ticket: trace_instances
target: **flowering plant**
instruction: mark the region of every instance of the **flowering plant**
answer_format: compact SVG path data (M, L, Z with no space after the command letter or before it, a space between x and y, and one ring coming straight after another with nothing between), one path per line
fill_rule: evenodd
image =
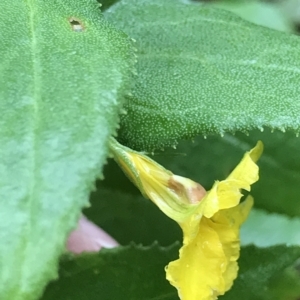
M66 299L195 300L229 299L258 300L300 300L299 256L300 174L299 139L300 125L299 44L299 0L271 1L113 0L27 0L19 1L1 0L0 5L0 234L0 300Z
M258 168L255 163L262 153L262 144L258 143L256 147L246 154L241 162L226 180L215 183L210 191L206 194L202 186L188 179L174 175L144 155L127 148L112 140L111 147L115 159L134 184L168 216L179 224L182 229L184 237L179 259L169 264L166 268L167 279L177 288L180 299L215 299L231 288L233 281L237 275L237 260L239 256L239 227L245 220L253 204L253 199L249 196L241 205L239 202L242 195L240 189L250 190L250 185L258 180Z

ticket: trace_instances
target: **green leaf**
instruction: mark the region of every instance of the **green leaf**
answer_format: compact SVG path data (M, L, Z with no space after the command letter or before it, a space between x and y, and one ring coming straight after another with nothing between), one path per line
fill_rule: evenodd
M50 284L41 300L63 299L67 299L82 300L95 300L127 299L134 300L174 300L179 299L175 288L170 285L165 278L164 267L171 261L177 258L179 245L176 244L167 248L163 248L156 245L150 247L132 246L121 247L109 250L103 249L99 253L66 258L62 261L60 271L60 279ZM300 255L300 248L294 247L279 246L261 249L254 246L243 247L241 252L239 277L235 281L233 288L219 299L241 300L271 300L279 298L272 298L273 287L281 270L286 274L285 268L292 264ZM281 293L287 295L291 292L282 285Z
M115 299L146 300L171 300L178 299L176 289L169 285L165 278L165 274L164 267L172 260L176 259L178 254L178 244L165 248L159 247L156 243L153 246L147 247L132 245L108 250L104 249L97 254L87 254L76 257L65 258L61 264L60 277L59 281L51 283L46 290L44 295L41 300L45 300L62 299L63 294L63 299L86 300L110 300Z
M58 257L64 249L66 236L75 226L82 207L88 205L88 196L94 181L100 174L107 155L107 141L116 128L123 95L128 89L133 67L133 54L131 42L125 34L118 31L102 18L96 0L63 0L45 1L37 0L15 1L2 0L0 6L0 59L0 109L1 113L0 126L0 228L1 235L0 254L0 298L4 300L37 299L49 279L56 277Z
M283 278L284 269L293 263L300 255L300 247L289 247L281 245L267 248L259 248L252 246L243 247L241 251L241 257L239 261L239 276L235 281L232 289L219 299L226 300L241 300L239 299L248 300L288 300L287 295L291 295L288 285L282 285L281 294L286 297L280 298L278 294L274 294L273 285L274 287L275 280L278 280L278 274L281 274L280 278ZM291 300L298 299L296 298L291 298Z
M199 134L234 132L238 130L244 131L265 126L278 129L300 131L299 104L300 87L298 83L300 68L300 41L298 37L249 23L228 12L197 3L169 0L164 1L154 0L150 2L145 0L123 0L106 11L105 16L137 41L138 55L138 77L129 102L126 107L128 112L122 119L122 125L119 135L120 141L134 148L153 149L175 144L178 139L191 138Z

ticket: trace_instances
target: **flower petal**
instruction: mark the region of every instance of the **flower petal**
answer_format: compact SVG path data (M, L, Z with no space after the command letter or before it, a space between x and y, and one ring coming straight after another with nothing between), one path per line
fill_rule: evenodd
M237 273L238 269L237 261L239 257L240 249L240 245L239 230L242 224L246 220L253 205L253 198L249 195L246 200L237 206L229 209L222 210L215 214L212 218L212 222L211 226L217 233L222 244L223 250L226 256L227 260L227 266L223 275L225 282L225 291L229 290L233 284L233 280L237 277Z
M82 216L78 223L77 229L72 231L67 241L67 247L68 251L78 254L84 252L94 252L98 251L102 248L112 248L118 246L118 243L110 236L104 231L96 225L87 219L86 217Z
M250 185L256 182L259 178L258 173L259 169L255 162L257 161L263 150L263 144L259 141L255 147L250 151L245 153L244 157L238 165L225 180L215 182L211 190L207 192L205 197L196 206L191 207L184 219L183 215L179 224L183 230L184 236L187 239L196 235L199 227L199 221L203 215L204 216L209 219L220 210L234 207L238 205L243 194L239 191L242 189L249 191L250 189Z
M215 183L211 191L208 192L205 198L201 201L197 210L200 211L202 210L203 215L208 218L212 217L216 212L222 209L230 208L238 205L242 195L240 191L242 189L249 191L252 184L256 182L259 178L258 173L259 169L256 162L262 153L263 149L263 144L259 141L255 147L250 151L245 153L244 157L241 161L237 166L225 180Z
M199 184L189 179L174 175L171 171L167 170L163 167L142 153L137 152L118 143L115 139L111 139L110 143L110 147L116 161L131 181L137 186L144 196L152 201L169 217L178 222L183 221L186 217L190 215L189 212L194 210L193 203L197 203L205 194L204 188Z
M238 269L237 260L239 256L239 229L241 224L246 218L251 208L253 201L249 196L246 201L238 206L233 208L220 211L210 219L203 217L200 222L197 234L193 239L184 240L184 244L180 251L180 258L170 263L166 269L167 277L171 284L177 288L181 300L212 300L225 293L232 285L234 279L236 278Z
M180 299L189 300L206 300L215 299L217 295L214 291L225 290L225 283L222 277L222 274L225 270L225 266L227 261L218 234L210 227L211 220L203 217L199 225L199 230L197 236L182 247L180 251L180 258L177 260L170 263L166 269L166 276L170 283L177 288Z

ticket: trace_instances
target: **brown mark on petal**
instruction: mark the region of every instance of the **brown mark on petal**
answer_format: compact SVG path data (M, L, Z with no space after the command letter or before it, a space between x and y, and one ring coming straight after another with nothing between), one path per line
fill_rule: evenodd
M168 187L174 191L179 197L186 199L187 202L192 204L196 204L197 203L203 199L206 193L206 191L200 184L186 178L184 178L177 176L176 177L182 179L180 178L184 179L179 181L173 176L169 179L168 183Z
M73 31L77 32L81 32L85 30L85 28L83 22L79 19L74 17L70 17L68 20L70 24L72 29L73 29Z
M187 193L192 204L196 204L197 203L203 199L206 193L206 190L200 184L196 183L196 186L192 188L188 189L187 188Z

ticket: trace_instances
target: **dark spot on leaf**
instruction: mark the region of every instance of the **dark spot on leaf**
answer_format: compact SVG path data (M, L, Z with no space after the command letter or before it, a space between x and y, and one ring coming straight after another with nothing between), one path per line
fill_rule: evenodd
M85 30L85 28L81 20L77 19L78 18L71 17L70 19L69 17L69 22L73 30L73 31L80 32L81 32Z

